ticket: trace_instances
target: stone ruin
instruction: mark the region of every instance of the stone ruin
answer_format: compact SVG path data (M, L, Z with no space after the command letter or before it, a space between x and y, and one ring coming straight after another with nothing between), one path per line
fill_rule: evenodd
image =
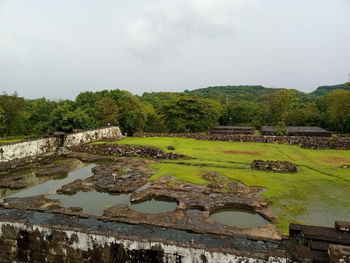
M350 263L350 222L344 222L336 221L334 228L330 227L310 226L290 223L289 232L289 236L298 242L295 247L295 257L298 262L313 262Z
M295 173L297 172L297 168L296 165L290 162L286 161L277 161L259 160L254 160L251 165L251 168L257 170L261 170L277 172L282 173Z
M169 137L190 138L199 140L218 141L238 142L261 143L284 143L298 146L302 148L311 149L329 149L346 150L350 150L350 137L326 137L304 136L269 136L265 135L257 136L252 135L232 134L217 134L195 133L135 133L134 136L137 137Z
M129 145L107 144L85 144L80 146L73 148L74 151L83 152L106 156L112 156L135 157L149 157L157 159L167 159L171 160L180 159L191 159L190 157L180 154L164 152L163 150L153 147L141 146ZM173 147L168 150L175 149L175 148Z

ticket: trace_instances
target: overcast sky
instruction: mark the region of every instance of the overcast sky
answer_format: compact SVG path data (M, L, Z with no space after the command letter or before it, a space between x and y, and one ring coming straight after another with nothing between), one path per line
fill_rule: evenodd
M263 85L268 87L291 88L309 92L321 85L345 83L350 72L350 0L344 0L122 0L0 0L0 91L10 93L15 91L27 98L46 97L52 99L73 98L81 91L94 91L106 89L124 89L138 94L155 91L181 91L220 85Z

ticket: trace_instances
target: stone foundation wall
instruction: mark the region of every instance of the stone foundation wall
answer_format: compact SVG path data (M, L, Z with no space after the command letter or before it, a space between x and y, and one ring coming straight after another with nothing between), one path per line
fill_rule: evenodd
M230 246L239 246L235 243L229 244L221 243L220 239L227 239L223 236L219 237L208 236L212 242L208 246L197 243L196 238L200 241L206 238L205 234L202 238L194 234L168 229L151 229L146 226L134 226L125 224L124 228L114 227L113 222L100 221L93 219L76 219L62 215L45 213L41 215L37 212L24 212L20 210L10 210L5 214L0 215L0 262L45 262L56 263L69 262L78 263L87 262L112 263L133 262L152 263L162 262L173 263L229 263L244 262L257 263L270 262L283 263L292 262L290 254L282 252L280 254L259 248L265 241L250 241L242 238L241 242L237 237L236 242L240 242L243 250L249 249L249 251L242 251L230 248ZM27 214L30 219L41 223L30 223L25 219ZM130 231L128 235L122 234L125 227ZM213 243L212 238L217 238L217 242ZM14 217L18 219L9 220L8 217ZM244 241L251 246L246 248ZM86 227L80 227L83 222ZM163 235L156 231L163 231ZM158 238L161 234L165 238ZM170 240L167 236L177 240ZM272 245L278 246L278 242ZM176 238L176 234L181 236Z
M100 140L106 138L121 138L122 136L119 127L109 127L105 128L69 134L63 136L57 137L54 136L8 144L0 145L0 171L18 166L22 163L25 164L49 156L55 155L60 147L64 146L68 148L90 142Z
M221 141L240 142L270 143L287 143L291 145L295 145L299 146L303 148L314 149L329 149L350 150L350 137L313 137L291 136L264 136L242 135L209 134L203 133L141 133L137 133L133 135L136 137L174 137L191 138L199 140Z

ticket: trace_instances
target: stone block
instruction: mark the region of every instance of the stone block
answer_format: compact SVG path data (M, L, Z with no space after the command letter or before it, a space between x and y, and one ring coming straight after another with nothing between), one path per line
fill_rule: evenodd
M328 251L329 257L331 263L350 263L350 246L334 245L329 245Z
M349 232L350 234L350 222L338 221L336 221L335 224L335 229L339 231L345 232Z

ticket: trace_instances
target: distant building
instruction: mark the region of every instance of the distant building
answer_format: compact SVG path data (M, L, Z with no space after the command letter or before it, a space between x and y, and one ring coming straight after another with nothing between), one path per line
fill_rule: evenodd
M286 126L285 128L288 132L289 137L290 136L312 136L325 137L329 137L332 135L331 132L319 127L309 126ZM261 134L264 135L273 135L273 136L277 135L276 128L275 126L262 126L261 129Z
M209 134L226 134L230 135L235 134L253 134L253 129L252 127L242 126L215 126L209 130Z

